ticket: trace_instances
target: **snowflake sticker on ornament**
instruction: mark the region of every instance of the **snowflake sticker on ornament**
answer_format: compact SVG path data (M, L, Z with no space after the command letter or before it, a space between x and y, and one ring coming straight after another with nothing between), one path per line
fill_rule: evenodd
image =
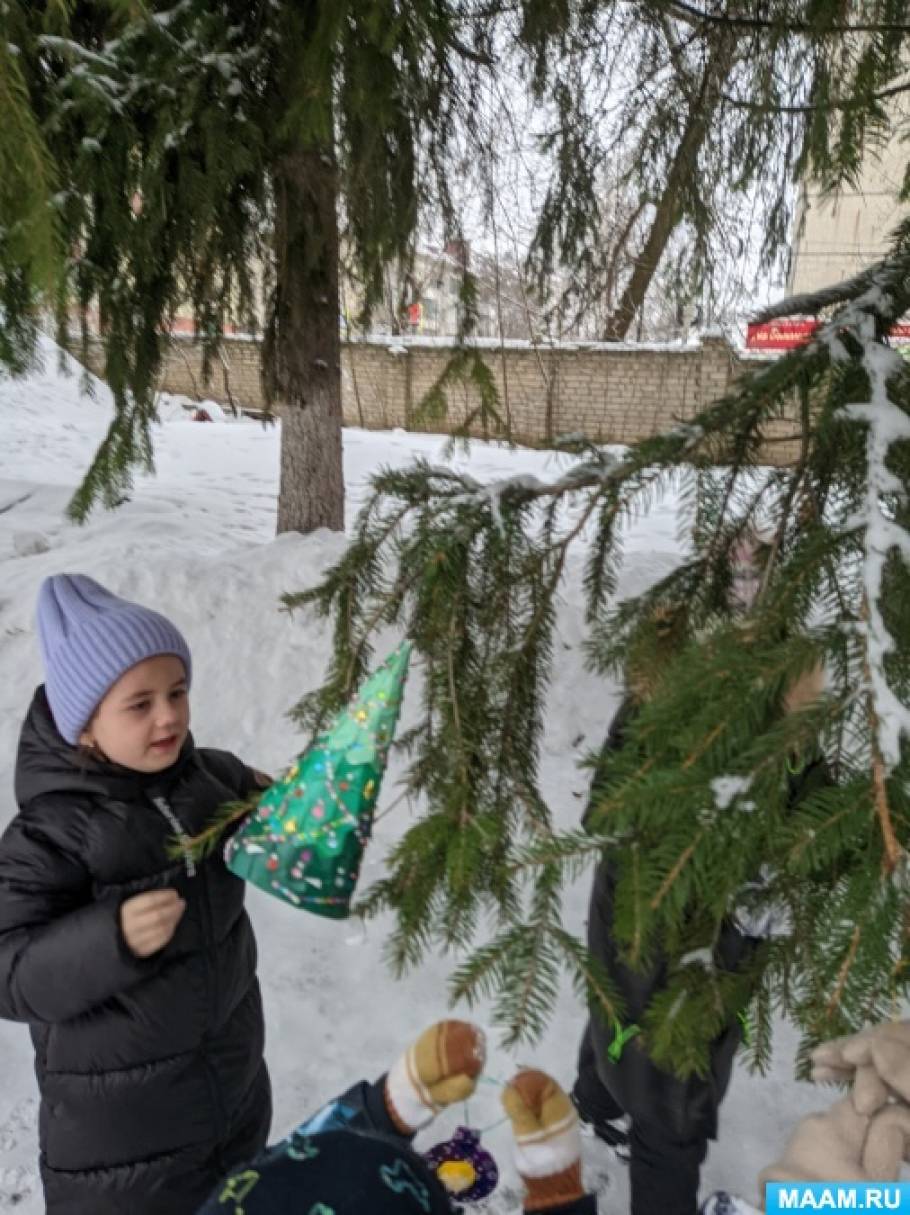
M225 861L232 872L292 905L332 918L347 918L359 875L365 845L371 835L374 811L397 723L411 651L410 642L405 642L366 680L343 711L278 780L261 794L256 808L225 846Z

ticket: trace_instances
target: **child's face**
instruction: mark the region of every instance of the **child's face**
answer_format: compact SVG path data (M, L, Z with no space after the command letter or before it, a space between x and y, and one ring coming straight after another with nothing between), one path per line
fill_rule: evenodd
M163 770L175 762L188 731L190 717L185 669L180 659L171 655L161 655L144 660L126 672L108 691L82 735L79 742L98 749L110 761L139 772L152 773Z

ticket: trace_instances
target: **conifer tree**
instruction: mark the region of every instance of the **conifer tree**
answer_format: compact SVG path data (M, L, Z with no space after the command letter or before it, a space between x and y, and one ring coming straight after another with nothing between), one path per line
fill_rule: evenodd
M365 316L381 297L385 265L410 262L419 217L433 216L437 232L459 235L454 182L490 159L487 144L503 130L491 94L519 94L527 121L536 125L541 200L529 260L544 293L554 270L567 271L576 307L601 288L614 260L604 248L600 166L621 153L648 224L610 333L625 331L672 231L682 224L691 235L687 272L695 288L729 238L716 238L734 194L744 200L757 190L771 254L787 232L786 194L777 187L794 165L809 164L829 183L855 170L863 147L890 130L884 100L906 86L900 74L908 31L900 0L772 0L758 17L744 0L706 4L672 0L521 0L516 5L474 0L379 0L371 4L278 0L208 4L200 0L110 0L95 4L6 0L0 5L0 358L21 370L40 304L52 302L61 331L76 313L98 312L117 417L72 507L82 518L97 499L117 503L135 466L150 466L154 389L172 314L189 300L208 367L227 324L254 328L260 276L265 296L264 386L284 417L279 528L342 525L338 277L340 259L360 285ZM455 359L429 405L438 411L453 378L481 387L482 422L497 425L497 407L482 360L466 347ZM464 273L464 330L470 331L474 298L469 272Z
M55 170L28 89L29 70L22 61L28 23L24 6L17 0L11 0L3 6L5 36L0 38L0 367L6 366L15 373L27 370L36 335L35 296L52 294L61 270L62 254L54 217L53 201ZM59 4L51 4L44 18L44 29L65 29L66 10Z
M410 259L420 211L433 211L440 231L459 234L450 178L472 155L481 83L505 53L533 73L536 96L552 98L556 83L547 66L581 37L591 0L577 6L531 1L503 8L436 0L378 0L367 5L323 0L230 0L214 6L199 0L36 5L4 0L1 10L5 62L16 65L11 98L0 92L0 112L25 125L31 155L52 168L57 181L48 218L49 184L36 175L28 195L2 190L4 304L0 328L14 366L28 350L36 309L49 298L37 251L51 220L67 257L52 299L61 333L79 313L86 342L90 313L97 313L117 415L71 508L82 519L98 498L113 506L128 487L133 466L151 467L155 385L174 313L190 302L207 372L228 323L255 330L257 278L264 277L263 385L283 415L279 530L343 526L339 266L343 251L361 291L364 316L381 296L385 265ZM480 357L465 356L448 376L482 377ZM471 325L473 294L465 273L465 329ZM578 98L565 93L559 109L568 120ZM16 154L4 130L3 154Z
M810 344L757 371L690 422L636 444L621 459L581 442L564 474L549 483L522 476L483 486L462 473L426 464L379 474L346 553L317 588L287 597L288 606L314 605L335 620L334 653L328 682L298 706L301 719L315 726L363 676L377 629L393 622L412 638L424 670L422 719L408 739L407 787L421 813L388 857L387 873L365 893L363 910L394 912L391 959L399 969L415 964L428 949L474 947L452 979L454 996L492 995L511 1037L533 1036L546 1023L564 967L607 1019L623 1017L608 980L561 922L563 886L608 849L620 868L617 930L632 965L659 947L671 957L670 980L641 1027L656 1060L682 1073L705 1069L708 1043L738 1010L752 1006L754 1060L768 1060L772 1013L781 1009L799 1025L807 1045L888 1013L907 993L910 677L910 370L888 343L889 326L910 308L910 221L887 261L840 287L779 305L775 313L829 311L830 317ZM656 690L631 727L629 743L611 762L587 831L557 832L538 783L544 704L553 668L557 595L573 550L584 552L589 655L596 669L621 671L630 654L653 675ZM695 505L691 555L643 595L615 603L620 523L645 512L658 494L681 486ZM741 976L715 973L708 949L725 919L742 909L775 911L784 927ZM754 529L768 535L758 597L744 618L730 604L736 551ZM790 687L821 663L828 674L824 692L790 714L781 711ZM833 778L816 784L793 806L787 776L820 754ZM768 424L784 421L799 452L794 464L767 465ZM679 641L669 662L656 634L670 615Z

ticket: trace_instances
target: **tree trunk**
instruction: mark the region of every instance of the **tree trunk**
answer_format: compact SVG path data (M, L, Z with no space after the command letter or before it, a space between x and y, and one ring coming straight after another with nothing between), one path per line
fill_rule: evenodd
M294 531L309 532L321 527L344 530L344 489L342 455L342 434L339 265L336 168L331 149L312 148L289 151L280 158L273 172L276 203L276 288L274 312L264 353L265 372L278 403L282 426L277 532Z
M643 248L636 258L633 271L616 308L605 324L604 341L619 341L625 338L636 316L642 308L647 290L656 271L669 239L680 220L680 197L685 178L696 171L698 155L719 104L719 88L732 70L734 59L735 43L731 37L721 35L706 64L698 90L690 99L682 136L678 145Z

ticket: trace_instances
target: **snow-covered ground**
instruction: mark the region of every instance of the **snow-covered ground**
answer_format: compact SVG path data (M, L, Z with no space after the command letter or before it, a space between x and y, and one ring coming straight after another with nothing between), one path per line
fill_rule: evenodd
M328 625L301 614L292 619L278 610L279 593L311 585L342 550L343 538L331 533L275 537L279 433L249 421L194 424L176 399L165 402L156 436L157 476L138 479L130 500L115 513L98 512L84 528L65 521L64 509L111 417L110 394L96 380L94 399L79 394L79 374L61 375L55 348L47 346L44 370L23 381L0 381L0 829L15 814L12 774L20 721L41 674L32 611L40 580L53 572L82 572L173 617L190 640L194 655L193 728L198 742L231 749L263 769L277 769L300 749L301 739L285 715L287 708L324 677ZM386 1068L412 1035L446 1012L446 979L453 959L435 958L402 981L393 980L383 963L383 923L328 922L295 910L250 888L249 902L258 934L275 1098L276 1136L361 1075L373 1076ZM544 790L565 825L576 823L587 786L577 760L600 740L616 703L617 689L586 672L581 644L584 628L577 567L571 567L559 616L561 644L550 701L542 774ZM824 1103L824 1096L792 1081L795 1037L781 1027L772 1075L760 1079L738 1071L723 1111L721 1139L712 1149L705 1172L705 1190L721 1186L752 1194L757 1169L774 1158L794 1117ZM0 1208L36 1215L43 1209L37 1174L36 1095L29 1038L23 1026L0 1023ZM420 455L441 460L444 441L431 435L345 431L345 468L350 519L364 495L366 479L381 465L401 465ZM621 590L627 594L643 587L678 558L676 503L668 499L628 533ZM487 1074L504 1080L518 1062L542 1065L568 1086L585 1014L567 989L543 1042L513 1058L494 1048ZM525 473L547 476L558 471L558 456L477 443L454 459L482 479ZM492 1128L484 1139L504 1167L504 1182L488 1209L501 1215L520 1209L495 1087L488 1084L469 1110L473 1125ZM604 1215L627 1211L626 1172L598 1142L586 1139L586 1173ZM379 822L363 876L377 875L386 848L408 823L403 806ZM588 896L585 882L570 892L566 922L580 932ZM457 1119L452 1112L423 1138L427 1144L447 1138ZM394 798L394 770L382 792L387 806Z

